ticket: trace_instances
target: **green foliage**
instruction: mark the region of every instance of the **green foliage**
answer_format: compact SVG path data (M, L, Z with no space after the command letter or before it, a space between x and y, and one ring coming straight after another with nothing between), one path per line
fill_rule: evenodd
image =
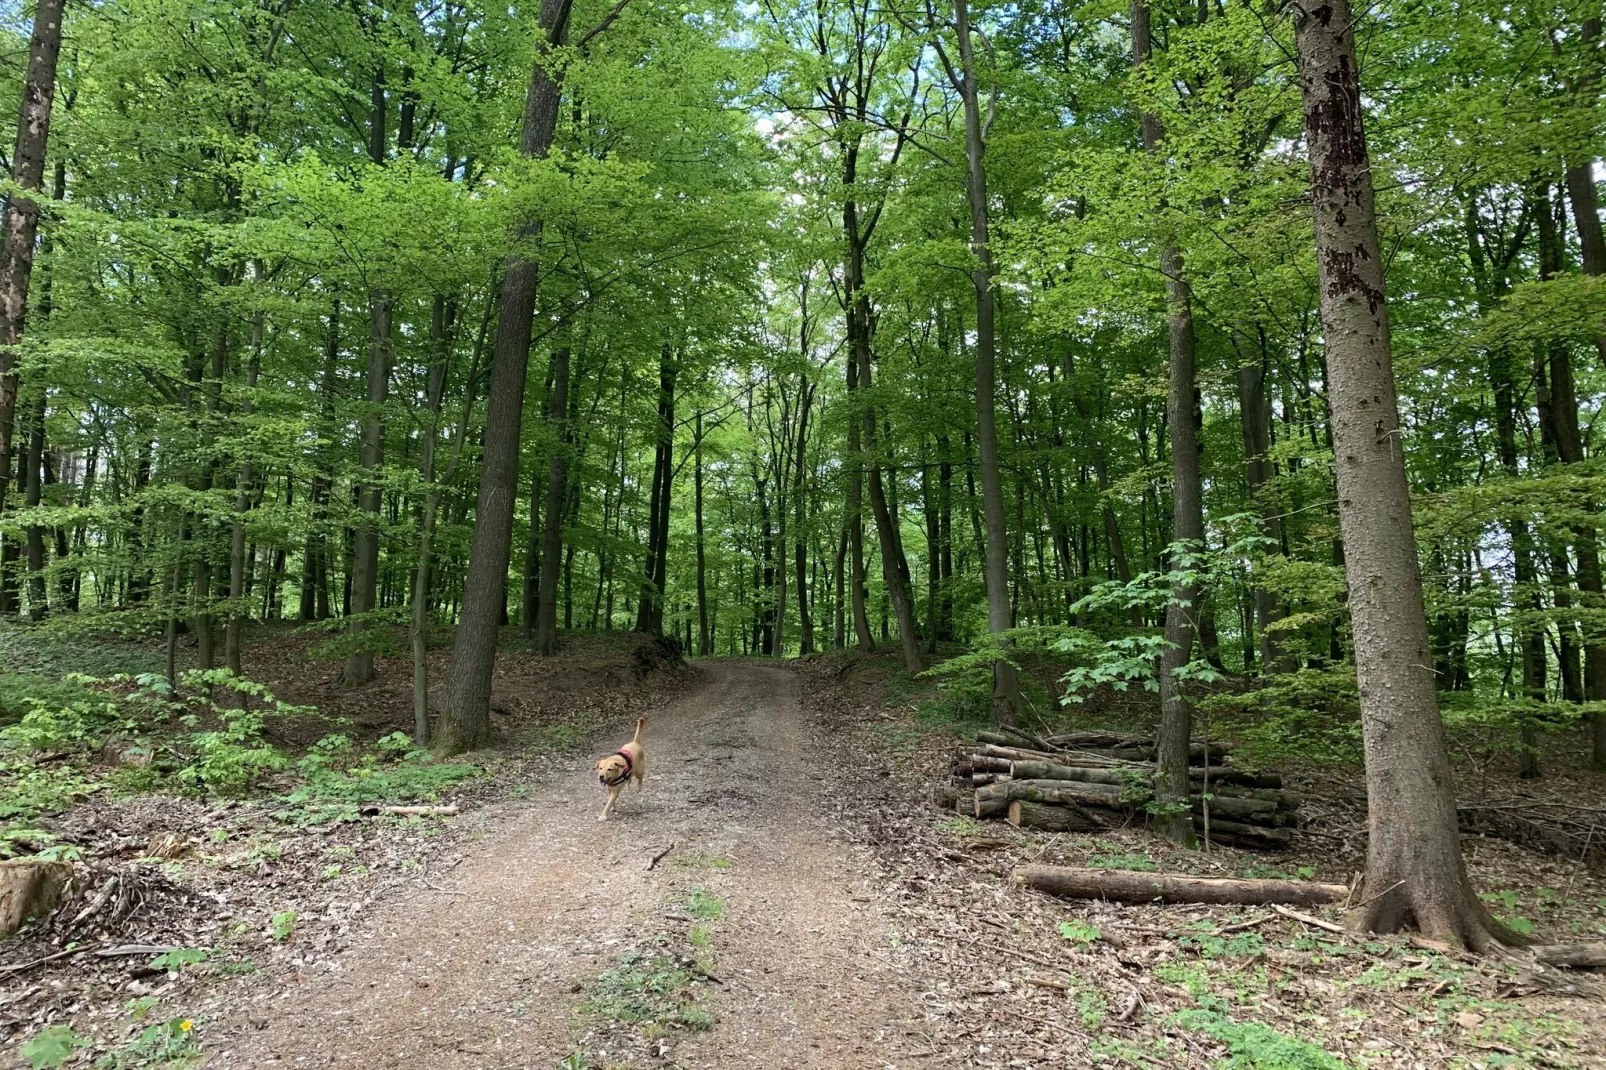
M132 1042L95 1061L96 1070L140 1070L157 1067L178 1070L196 1065L202 1056L194 1034L194 1022L187 1018L176 1018L146 1026Z
M646 1026L676 1026L697 1031L707 1030L713 1026L713 1017L697 1004L698 994L694 987L696 971L661 950L627 952L616 966L600 975L592 987L584 1008L589 1013L631 1025Z
M1057 930L1062 937L1084 947L1099 939L1101 935L1100 929L1079 919L1072 919L1058 923Z
M716 895L703 889L694 889L685 899L685 909L692 917L708 921L720 920L723 916L725 908L723 900Z
M31 1070L41 1070L65 1065L79 1048L91 1046L90 1040L77 1034L70 1026L54 1025L46 1027L21 1047L21 1054L26 1059Z
M282 943L287 940L294 934L298 920L296 912L291 909L274 914L271 920L271 933L274 940Z
M350 813L353 807L438 800L443 792L486 773L481 766L437 761L428 751L412 747L410 738L399 732L380 740L377 753L359 753L346 735L328 736L312 745L296 765L303 782L285 797L296 813L316 819L330 819Z
M1088 867L1119 869L1141 871L1156 871L1158 868L1154 861L1144 854L1115 851L1104 851L1090 856L1087 861Z
M1336 666L1275 675L1258 687L1240 694L1220 693L1199 703L1219 732L1228 732L1237 743L1234 755L1244 762L1270 765L1292 759L1348 763L1358 762L1361 752L1359 699L1353 666Z
M151 960L150 967L154 969L167 970L181 970L185 967L206 961L211 954L207 949L179 948L162 953Z
M1316 1045L1285 1035L1259 1022L1241 1023L1233 1022L1218 1011L1205 1009L1179 1011L1174 1017L1178 1024L1185 1028L1205 1033L1226 1045L1229 1051L1229 1057L1219 1064L1220 1070L1347 1070L1347 1065Z

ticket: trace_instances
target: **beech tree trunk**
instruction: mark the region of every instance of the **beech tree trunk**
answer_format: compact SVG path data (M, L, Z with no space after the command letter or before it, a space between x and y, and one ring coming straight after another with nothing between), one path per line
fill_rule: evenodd
M6 492L12 467L13 432L16 425L15 406L20 383L15 369L16 347L23 339L39 219L39 203L25 195L7 196L3 226L3 247L0 251L0 511L4 510ZM18 191L41 191L42 187L59 52L64 0L38 0L19 112L11 178Z
M452 482L461 456L477 391L479 366L494 304L494 296L489 293L464 388L464 398L454 438L451 458L444 478L437 484L434 474L440 417L452 352L455 304L437 296L432 310L431 335L434 360L430 372L427 403L430 417L420 456L420 481L426 489L413 582L410 635L413 669L414 746L429 745L429 678L427 660L429 618L432 586L433 540L444 486Z
M435 750L443 754L457 753L489 743L489 703L499 625L505 605L514 503L517 494L524 397L540 271L531 248L541 229L538 220L520 226L520 247L508 257L488 393L485 439L472 545L445 701L440 712ZM540 36L523 115L520 151L528 158L544 158L555 137L561 86L549 66L551 52L565 39L573 0L543 0L538 19Z
M713 654L712 637L709 625L709 609L706 579L705 531L704 510L704 476L702 455L703 435L703 413L698 411L695 417L694 436L694 510L697 608L698 616L698 656L705 657Z
M1274 475L1269 454L1272 446L1269 401L1265 388L1267 368L1265 351L1261 350L1258 360L1239 366L1235 372L1246 461L1246 475L1250 497L1263 513L1273 506L1263 496ZM1292 671L1293 666L1285 656L1274 626L1283 616L1281 605L1275 593L1256 583L1253 594L1258 637L1258 651L1262 675ZM1261 534L1279 548L1282 540L1282 522L1277 516L1262 516Z
M955 29L961 67L949 74L963 101L971 251L977 262L971 273L976 299L976 384L977 437L985 530L985 570L989 632L997 638L1014 626L1009 587L1008 546L996 422L997 383L995 309L985 154L985 142L978 79L967 0L954 0ZM1018 673L1013 663L1001 657L993 662L994 715L1001 724L1016 724L1023 708Z
M383 490L377 481L379 468L383 461L383 409L387 400L392 351L393 302L389 290L377 289L369 293L371 332L367 371L367 407L362 424L360 457L363 479L358 488L357 505L361 515L355 530L353 554L351 640L360 646L348 654L342 673L342 686L355 686L371 682L375 675L373 650L362 648L365 616L375 610L379 563L379 516Z
M237 677L243 677L242 658L242 632L247 615L245 603L248 560L246 550L245 517L252 507L253 465L248 455L239 465L235 502L235 515L231 535L230 580L229 592L230 604L225 633L225 666ZM240 406L241 419L248 419L253 411L254 395L258 382L265 336L265 314L259 309L253 316L251 346L246 378L246 394ZM261 282L262 264L255 264L257 279Z
M1167 416L1172 461L1172 544L1182 546L1185 553L1202 551L1204 535L1199 451L1195 418L1195 340L1191 308L1191 290L1184 275L1180 252L1168 237L1161 246L1160 267L1166 281L1170 347ZM1190 661L1201 612L1199 588L1189 581L1173 582L1164 620L1165 647L1157 670L1162 713L1157 739L1156 801L1161 810L1159 823L1168 838L1180 843L1192 843L1193 830L1186 811L1187 750L1191 735L1191 703L1176 672ZM1134 0L1131 10L1133 68L1138 71L1149 61L1151 50L1150 15L1147 0ZM1146 113L1141 117L1143 145L1150 154L1158 152L1164 131L1157 116ZM1178 572L1188 567L1184 561L1171 560L1171 568Z
M848 495L848 543L851 560L849 600L858 649L868 654L874 647L866 605L866 573L863 543L863 492L864 472L860 421L849 418L847 422L847 463L850 467ZM850 398L859 385L858 360L850 354L847 362L846 383Z
M666 576L668 525L673 475L674 404L677 370L672 346L665 342L660 348L659 383L653 478L650 495L649 520L649 537L638 617L637 630L654 635L662 634L667 580Z
M814 650L813 621L810 606L807 566L806 511L806 455L808 423L815 386L804 377L800 382L800 404L796 445L796 470L791 494L794 500L794 559L796 574L796 587L800 626L800 655L809 654Z
M1339 507L1360 698L1369 806L1366 899L1351 919L1356 928L1389 933L1414 923L1429 937L1480 950L1494 939L1494 922L1472 889L1462 857L1448 749L1436 696L1393 374L1381 252L1375 220L1372 172L1364 135L1352 16L1347 0L1298 0L1293 11L1311 174L1311 187Z
M557 617L558 581L562 549L562 529L567 491L569 432L566 419L568 406L571 354L569 347L560 347L552 352L552 391L549 414L555 430L555 447L549 465L544 512L545 519L542 544L536 636L541 654L548 656L555 655L559 650Z

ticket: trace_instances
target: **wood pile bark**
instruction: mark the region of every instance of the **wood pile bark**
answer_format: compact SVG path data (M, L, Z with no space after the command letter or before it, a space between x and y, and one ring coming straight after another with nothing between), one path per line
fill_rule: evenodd
M1155 751L1153 737L1104 732L1080 732L1044 737L1005 729L978 731L977 742L954 756L949 785L936 794L939 804L977 818L1006 820L1017 827L1057 831L1085 831L1124 826L1142 818L1152 797ZM1216 744L1192 744L1189 804L1197 832L1216 843L1245 848L1283 849L1291 845L1301 800L1296 792L1285 790L1279 775L1233 767L1229 751Z

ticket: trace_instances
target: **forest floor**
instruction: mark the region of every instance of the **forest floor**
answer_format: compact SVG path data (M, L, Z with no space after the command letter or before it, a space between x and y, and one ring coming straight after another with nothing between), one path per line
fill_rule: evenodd
M1520 954L1477 959L1395 938L1354 938L1262 909L1055 901L1011 884L1010 869L1028 862L1346 881L1357 864L1355 780L1323 770L1307 833L1289 855L1173 851L1140 827L1094 836L1033 834L940 811L926 801L962 728L933 717L927 682L908 679L890 658L828 654L790 664L711 659L682 670L627 638L574 639L563 658L503 657L495 695L501 750L470 757L488 772L442 792L459 816L328 820L266 799L225 806L178 799L93 800L71 812L59 831L100 858L142 853L150 832L185 833L198 848L145 874L143 910L114 935L129 944L199 949L193 962L83 956L0 978L0 1021L21 1041L47 1022L71 1021L87 1044L70 1065L200 1067L660 1068L1177 1067L1288 1070L1606 1066L1606 984L1593 976L1537 969ZM1546 942L1606 937L1606 880L1571 862L1494 840L1467 839L1472 874L1498 914L1525 917ZM405 718L405 676L396 660L374 688L330 696L321 680L301 679L299 701L336 702L358 731L380 736ZM648 714L646 790L629 787L608 823L589 761L626 741L639 711ZM257 672L293 693L304 653L280 648ZM51 951L24 935L0 947L0 971Z

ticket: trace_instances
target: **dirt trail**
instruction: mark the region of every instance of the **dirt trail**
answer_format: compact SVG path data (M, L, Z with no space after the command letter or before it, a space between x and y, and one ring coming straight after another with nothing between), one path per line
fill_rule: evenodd
M363 918L353 943L331 963L297 973L283 988L260 984L205 1038L218 1066L428 1067L432 1070L555 1067L582 1048L597 1066L661 1066L691 1068L874 1068L919 1066L918 1010L900 988L886 953L891 940L871 885L868 853L831 835L815 761L828 760L802 719L792 672L751 662L709 662L706 684L648 718L646 790L629 788L607 824L595 821L604 797L582 762L558 782L531 785L529 799L504 811L450 873ZM579 1013L597 977L658 934L687 928L685 898L695 888L721 899L725 916L711 925L716 985L708 985L715 1024L709 1031L669 1030L661 1055L646 1056L636 1030L611 1030ZM673 841L674 849L650 872L648 862Z

